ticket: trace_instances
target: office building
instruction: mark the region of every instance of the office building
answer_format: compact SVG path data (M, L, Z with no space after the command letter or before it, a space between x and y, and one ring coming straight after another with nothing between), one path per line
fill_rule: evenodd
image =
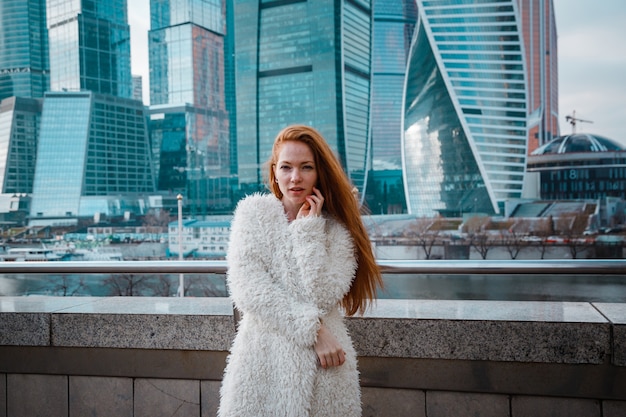
M168 256L177 257L181 251L185 258L189 257L207 259L225 259L228 247L232 216L222 215L224 216L208 216L202 221L193 219L184 221L180 232L178 222L171 222L169 225L168 249L167 250Z
M16 96L28 98L41 98L48 89L49 85L48 40L46 25L46 11L45 0L1 0L0 8L0 101L6 98Z
M97 215L120 217L130 214L144 214L148 209L148 197L155 193L155 184L150 155L143 104L135 100L90 92L73 92L47 93L44 99L43 110L29 225L75 225L80 218L88 218Z
M373 5L372 54L371 148L369 156L368 176L365 197L366 204L371 211L377 214L389 214L406 212L406 205L402 175L401 141L402 131L402 96L406 75L407 59L417 15L415 0L376 0Z
M41 99L49 87L48 39L46 24L45 0L2 0L0 4L0 220L6 224L24 225L28 214L33 184L37 143L41 114Z
M615 141L601 136L585 133L577 133L560 136L535 150L529 157L528 164L528 171L532 181L539 189L539 197L543 200L570 200L603 199L610 197L626 200L626 149Z
M143 103L143 77L139 75L133 75L132 78L132 98L135 100L142 101Z
M229 182L231 177L229 130L229 117L226 107L225 61L226 5L224 0L151 0L151 28L149 33L150 67L150 121L151 139L158 167L158 189L175 194L182 193L185 198L184 210L195 216L231 208Z
M0 194L32 194L37 148L37 142L40 126L42 99L11 97L0 101L0 155L4 156L0 161Z
M50 91L88 91L128 98L132 98L132 79L130 65L130 32L127 20L127 7L126 0L79 0L75 1L59 0L47 0L47 23L49 39L50 61Z
M48 0L47 5L47 23L49 36L51 92L45 94L44 99L31 206L29 225L75 224L81 219L99 216L126 216L130 214L144 214L148 209L148 199L156 191L148 137L145 111L142 101L132 100L132 77L130 69L130 37L125 0L74 1Z
M269 157L273 141L277 133L286 126L295 123L311 125L318 129L336 152L348 175L356 187L362 192L365 180L370 125L372 1L364 0L267 1L238 0L233 3L234 11L235 69L237 77L236 94L237 112L236 116L238 177L241 194L265 189L263 174L263 165Z
M0 223L9 224L23 225L30 209L30 194L32 193L37 149L37 140L40 127L42 99L19 97L14 96L0 101L0 156L0 209Z
M528 123L528 154L559 135L558 80L558 43L554 8L552 0L519 0L517 1L524 42L528 94L527 98L529 118Z
M533 19L554 19L554 15L546 16L544 11L553 7L538 8L541 1L521 0L477 2L466 0L456 2L418 1L418 20L410 53L404 100L403 150L404 176L408 211L419 216L457 216L467 213L497 214L502 212L505 200L522 197L530 132L545 127L536 121L544 117L548 122L556 112L556 100L548 111L542 98L534 99L530 73L557 58L556 44L551 44L549 60L536 60L537 55L525 39L537 32L525 33L524 29L536 26L524 23L523 17ZM555 68L550 68L552 77L544 77L542 91L554 92L556 88ZM541 134L548 137L555 132L547 131ZM544 115L542 108L551 114Z

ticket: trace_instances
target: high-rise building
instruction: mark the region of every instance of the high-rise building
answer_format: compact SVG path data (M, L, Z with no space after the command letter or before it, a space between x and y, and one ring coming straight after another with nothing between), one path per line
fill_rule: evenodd
M369 168L365 199L370 210L377 214L387 214L406 212L406 205L402 175L401 143L402 131L402 97L406 75L407 59L417 15L415 0L376 0L373 7L372 60L371 149L369 159Z
M148 197L156 191L147 135L144 108L141 101L88 92L73 92L47 93L44 102L30 219L29 225L61 225L76 224L79 218L91 217L97 214L114 217L123 216L127 213L142 214L148 210Z
M158 186L160 190L182 193L185 197L184 210L197 215L231 208L229 178L231 174L229 140L229 117L226 107L225 57L226 11L225 0L151 0L151 28L149 33L150 67L150 122L153 147L158 165Z
M529 154L539 147L544 145L559 135L558 110L558 51L557 34L553 2L549 0L518 0L518 6L524 41L525 54L527 65L528 104L529 120L528 150Z
M263 165L269 156L275 135L285 126L296 123L311 125L320 131L337 154L346 172L359 191L363 190L365 179L370 126L371 46L372 6L369 0L262 1L252 0L239 0L234 2L236 94L237 160L240 192L245 193L264 189Z
M133 75L132 78L132 98L135 100L142 101L143 103L143 77L139 75Z
M29 211L30 192L32 193L37 146L37 139L40 126L42 97L49 87L48 38L46 24L45 0L1 0L0 5L0 221L23 225Z
M128 98L132 98L132 80L130 62L130 31L127 21L127 9L126 0L47 0L47 24L49 37L50 59L50 77L51 91L88 91Z
M6 98L14 96L29 98L41 98L48 89L49 85L48 41L46 25L46 17L45 0L1 0L0 5L0 101Z
M40 124L42 99L11 97L0 101L0 155L4 155L0 163L0 194L28 194L32 193L37 147L37 140Z
M541 80L535 74L539 66L550 65L558 54L550 36L544 40L553 47L541 49L552 56L548 59L536 59L538 55L525 42L525 29L540 26L524 22L524 18L535 21L544 11L536 6L533 14L520 12L531 10L530 5L538 2L531 0L480 1L462 0L451 2L443 1L418 1L418 20L410 54L404 100L403 155L405 187L409 212L418 215L460 215L464 213L500 213L506 200L522 196L531 127L553 129L549 123L542 124L535 122L543 117L548 122L557 111L552 101L550 109L542 100L532 101L530 80L545 84L539 91L555 91L556 76L553 68L548 66L550 77ZM541 107L550 114L542 113Z
M29 225L72 224L83 218L98 215L122 216L127 213L142 214L147 211L147 200L156 191L147 128L145 109L141 101L132 99L132 79L130 67L130 34L127 22L126 0L79 0L70 2L62 0L47 0L47 21L49 37L51 93L45 93L38 146Z

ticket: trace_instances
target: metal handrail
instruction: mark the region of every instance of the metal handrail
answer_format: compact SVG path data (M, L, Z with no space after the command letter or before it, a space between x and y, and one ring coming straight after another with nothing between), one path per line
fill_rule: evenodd
M514 275L546 274L557 275L626 275L626 259L576 259L572 260L377 260L383 273L404 274L453 274ZM0 262L0 274L37 274L60 273L147 273L151 274L170 273L185 273L204 274L209 273L224 274L227 270L227 262L222 260L150 260L148 261L75 261L29 262L22 261L10 262Z

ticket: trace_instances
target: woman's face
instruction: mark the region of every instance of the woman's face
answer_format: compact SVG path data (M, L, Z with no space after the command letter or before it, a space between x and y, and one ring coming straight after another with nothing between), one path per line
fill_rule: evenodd
M294 141L285 141L280 147L276 164L274 168L275 177L283 196L282 200L287 210L293 210L297 211L304 202L306 197L313 194L313 187L316 186L318 177L317 168L315 165L313 153L308 145L302 142Z

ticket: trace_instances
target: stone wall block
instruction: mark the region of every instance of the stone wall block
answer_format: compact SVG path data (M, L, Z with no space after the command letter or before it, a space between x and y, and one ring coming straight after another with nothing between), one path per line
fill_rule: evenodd
M164 417L177 416L200 416L200 382L196 380L152 379L146 379L140 378L135 380L134 415L139 416Z
M3 312L0 316L0 345L42 346L48 346L50 343L50 315L46 313Z
M603 417L622 417L626 416L626 401L614 401L608 400L602 402Z
M77 347L103 347L155 349L228 350L234 337L234 329L232 317L222 316L135 314L85 314L63 313L52 315L52 344L56 346Z
M7 374L7 416L14 417L35 417L68 416L68 389L67 376L28 374Z
M358 318L348 321L358 353L363 356L427 358L450 359L561 363L603 363L611 349L610 336L610 325L606 323L567 323L507 321L403 319L384 319L370 320Z
M594 400L570 398L542 397L530 396L513 396L511 400L512 417L549 417L556 416L579 417L601 417L601 406L600 401Z
M70 415L76 416L127 417L133 417L133 380L129 378L101 377L71 376L69 382L69 401Z
M220 399L220 393L221 381L215 381L205 380L200 382L201 396L201 417L216 417Z
M428 391L426 394L426 412L428 417L472 416L483 417L505 417L510 416L510 408L509 397L506 395L471 393Z
M424 391L403 389L393 389L369 387L362 387L362 400L363 408L362 417L426 417L425 400L425 396Z
M7 390L6 392L7 387L6 382L7 375L2 373L0 373L0 417L6 417L6 402L7 396L6 397Z

